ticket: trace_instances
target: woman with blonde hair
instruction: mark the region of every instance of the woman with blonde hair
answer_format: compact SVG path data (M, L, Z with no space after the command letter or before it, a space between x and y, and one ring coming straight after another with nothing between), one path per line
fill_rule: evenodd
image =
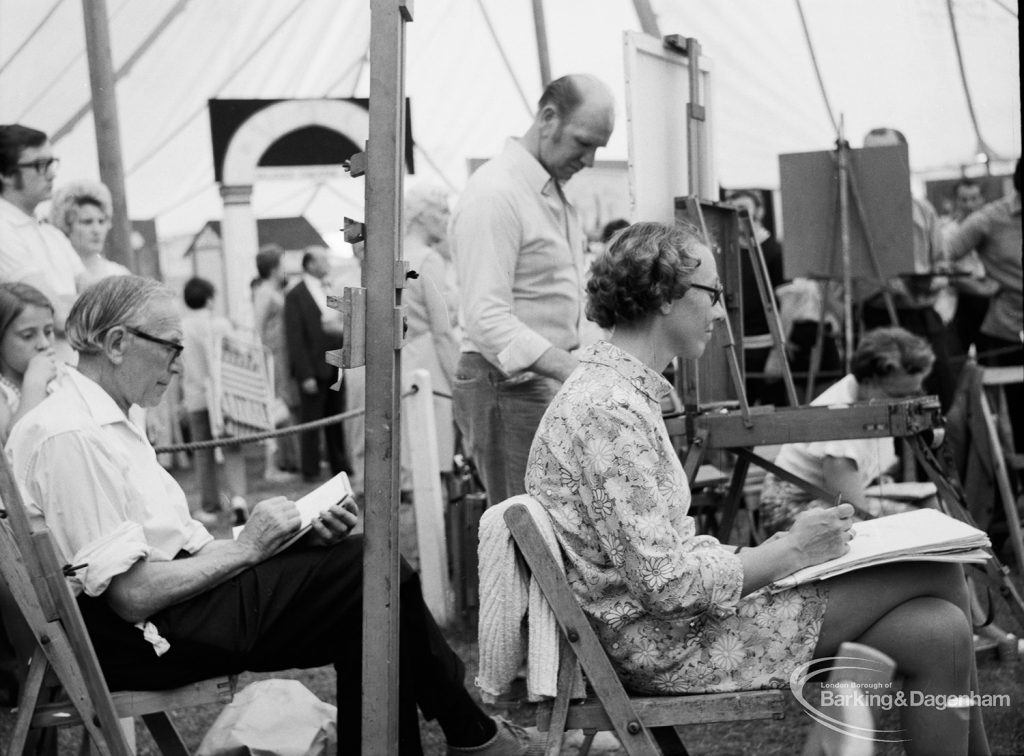
M128 275L132 272L121 264L108 260L104 255L104 247L111 223L112 203L109 189L100 182L82 180L66 184L55 192L52 202L50 216L51 223L65 233L84 264L86 272L78 284L81 290L106 277L116 275Z

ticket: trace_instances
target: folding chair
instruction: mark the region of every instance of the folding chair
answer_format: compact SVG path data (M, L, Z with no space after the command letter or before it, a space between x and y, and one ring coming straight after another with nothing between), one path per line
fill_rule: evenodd
M12 735L6 751L7 756L24 755L45 729L82 724L86 733L83 752L88 741L100 756L129 756L132 752L118 721L122 718L141 716L163 754L178 756L189 752L166 711L233 699L236 677L222 676L168 691L126 691L110 693L75 598L65 578L74 570L62 564L50 532L43 524L30 523L5 453L0 452L0 531L0 582L6 585L6 600L2 609L5 617L24 621L24 627L12 633L19 657L25 660Z
M586 735L579 756L585 756L596 731L614 730L628 756L683 756L688 753L674 727L689 724L783 718L784 694L777 690L651 697L630 695L625 690L598 638L578 603L561 567L557 564L528 507L520 502L512 502L505 512L504 518L520 554L540 587L561 630L557 697L551 702L539 703L537 714L538 729L548 732L546 755L558 754L563 732L568 729L582 729ZM594 694L583 700L570 700L577 659Z

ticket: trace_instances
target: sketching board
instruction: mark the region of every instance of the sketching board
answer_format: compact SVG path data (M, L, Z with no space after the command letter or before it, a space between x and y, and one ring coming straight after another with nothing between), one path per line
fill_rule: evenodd
M706 199L718 198L712 154L713 113L710 80L713 63L705 56L700 56L700 102L704 105L706 114L703 131L700 187L690 188L688 174L688 129L687 104L690 100L689 59L678 52L666 48L660 39L642 33L626 31L623 35L631 220L673 223L675 214L674 198L694 195Z
M779 155L787 276L842 279L843 273L839 235L838 169L834 150L804 153ZM906 145L849 150L851 174L856 183L882 278L914 272L912 204L908 155ZM865 233L850 192L849 216L851 274L857 284L864 284L868 290L878 290L870 285L876 278L870 261Z

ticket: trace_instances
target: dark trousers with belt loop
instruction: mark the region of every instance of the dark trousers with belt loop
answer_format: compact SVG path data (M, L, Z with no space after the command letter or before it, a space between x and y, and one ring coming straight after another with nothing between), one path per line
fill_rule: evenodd
M79 604L110 689L167 689L219 675L335 665L337 676L339 753L358 754L361 734L363 536L355 535L330 548L292 547L207 592L162 611L150 619L171 647L160 657L138 629L114 614L104 598L79 597ZM463 681L464 667L458 656L451 650L422 599L418 576L403 559L401 566L400 609L399 752L404 756L421 755L417 706L426 719L463 714L442 709L451 702L468 702Z

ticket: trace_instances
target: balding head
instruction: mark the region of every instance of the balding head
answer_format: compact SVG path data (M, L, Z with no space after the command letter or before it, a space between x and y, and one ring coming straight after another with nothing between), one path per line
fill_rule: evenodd
M610 89L600 79L588 74L576 74L562 77L550 83L546 88L539 102L539 108L533 124L522 142L556 181L564 182L581 169L593 165L597 148L606 146L614 126L614 99Z

